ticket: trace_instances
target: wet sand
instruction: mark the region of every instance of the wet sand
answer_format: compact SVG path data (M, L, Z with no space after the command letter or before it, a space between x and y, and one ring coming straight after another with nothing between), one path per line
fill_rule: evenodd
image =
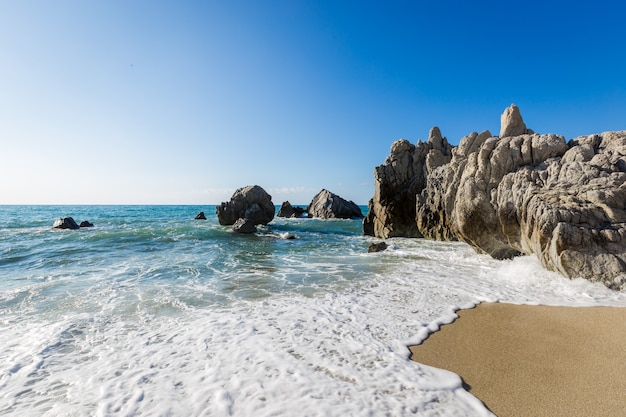
M448 370L461 376L470 392L482 401L497 417L549 417L553 416L584 417L626 416L626 308L606 307L564 307L536 306L491 303L478 305L475 309L457 311L459 317L454 323L444 326L419 345L410 347L413 361Z

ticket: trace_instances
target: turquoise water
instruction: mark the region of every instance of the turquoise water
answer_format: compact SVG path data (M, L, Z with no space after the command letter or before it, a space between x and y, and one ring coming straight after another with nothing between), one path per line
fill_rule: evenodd
M420 342L429 332L454 319L454 311L484 301L570 305L626 305L625 295L581 280L571 281L543 269L533 257L500 262L473 252L466 244L390 238L387 252L367 254L368 244L377 240L362 236L360 220L275 219L255 235L239 235L217 223L214 206L0 206L0 415L23 416L253 416L359 416L382 415L463 416L490 415L483 405L464 391L458 376L409 361L407 344ZM67 216L92 222L96 227L72 231L51 229L54 219ZM193 220L200 210L208 216L206 221Z
M216 223L215 207L169 206L88 206L66 207L42 206L8 207L0 207L0 229L8 231L2 235L0 269L3 276L3 288L42 293L37 297L30 297L27 303L20 301L19 307L37 314L41 309L57 308L57 303L73 308L68 300L72 299L86 309L84 291L105 291L109 288L128 287L128 299L119 305L125 309L144 308L147 313L158 314L160 310L175 308L165 303L141 306L149 299L175 300L176 308L221 305L240 299L258 299L277 294L310 294L360 278L367 263L361 255L367 248L367 241L360 236L360 220L351 220L277 219L254 235L238 235ZM51 225L56 217L71 216L78 222L87 219L97 226L76 231L52 230ZM198 211L205 211L207 221L193 220ZM16 302L28 296L24 295L8 302L6 307L17 306Z

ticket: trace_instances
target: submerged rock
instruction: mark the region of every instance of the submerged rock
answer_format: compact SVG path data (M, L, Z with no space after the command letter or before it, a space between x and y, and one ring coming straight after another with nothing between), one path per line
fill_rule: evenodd
M80 223L79 227L83 228L86 227L94 227L94 224L88 221L85 220Z
M346 219L359 218L363 218L362 210L352 201L348 201L333 193L323 188L312 200L307 208L308 216L311 217L324 219L339 218Z
M368 247L368 253L380 252L386 250L388 247L387 243L383 242L379 242L377 243L371 243Z
M80 227L72 217L63 217L65 218L60 218L56 220L53 224L52 228L62 229L66 229L75 230L80 228Z
M613 289L626 289L626 131L610 132L576 138L568 142L560 135L529 133L516 106L512 106L502 115L501 137L493 137L488 131L467 135L450 153L450 159L430 157L419 151L421 144L414 148L403 142L395 143L385 165L375 168L375 197L370 202L370 212L363 225L364 234L385 238L417 229L412 235L441 240L461 240L468 243L478 252L502 259L522 254L535 254L546 268L572 278L580 277L601 282ZM406 205L413 202L415 207L413 219Z

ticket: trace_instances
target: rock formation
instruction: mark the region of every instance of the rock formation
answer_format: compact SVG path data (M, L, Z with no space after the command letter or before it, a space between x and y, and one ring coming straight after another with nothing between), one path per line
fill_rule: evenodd
M392 144L391 151L384 164L376 167L374 171L375 183L374 197L370 200L368 214L364 220L363 226L365 234L383 238L398 237L422 237L415 221L416 211L416 196L425 188L427 175L438 167L450 161L452 148L448 143L446 138L442 137L439 128L435 127L430 130L428 143L420 142L415 146L406 140L400 139Z
M232 230L238 233L247 234L256 233L257 229L254 221L248 218L239 218L232 226Z
M289 201L282 202L282 204L277 214L277 217L290 218L296 218L301 217L305 213L305 209L301 207L292 206Z
M206 220L206 217L204 212L203 211L199 212L195 217L195 220Z
M421 235L432 239L465 241L481 253L487 253L496 258L507 258L521 254L535 254L545 267L571 278L581 277L594 281L599 281L614 289L626 289L626 131L610 132L576 138L567 142L564 137L553 134L535 134L526 128L517 107L513 105L502 114L501 137L492 137L488 131L468 135L452 150L449 162L426 169L426 173L413 173L414 178L405 180L404 184L421 183L422 187L415 187L415 219L406 221L406 214L394 217L387 201L380 199L380 190L397 185L388 177L377 175L381 167L375 172L376 186L374 199L370 203L370 213L364 222L364 233L384 238L389 237L387 225L392 225L394 230L416 228Z
M532 134L533 132L528 130L521 116L521 113L518 107L514 104L505 109L501 117L501 126L500 137L502 138L512 136L516 136L526 134Z
M52 228L63 229L68 229L75 230L80 228L79 224L71 217L63 217L65 218L60 218L54 221Z
M240 219L246 219L246 223L239 222L237 230L243 233L251 233L246 230L250 230L249 223L255 226L259 224L267 224L274 218L275 208L270 196L264 189L256 185L241 188L235 191L229 202L224 202L219 206L216 207L216 212L220 225L234 225Z
M348 201L333 193L323 188L312 200L307 209L308 217L320 218L322 219L341 218L345 219L358 218L363 218L362 210L352 201Z

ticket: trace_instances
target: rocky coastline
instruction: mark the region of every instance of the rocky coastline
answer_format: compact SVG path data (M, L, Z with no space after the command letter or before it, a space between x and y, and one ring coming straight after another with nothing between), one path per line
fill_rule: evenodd
M450 146L437 127L431 129L428 140L414 145L403 139L394 142L385 163L374 169L375 191L369 203L369 211L363 222L363 234L385 239L395 237L421 237L438 240L462 240L479 252L501 259L510 258L521 254L536 255L546 268L570 278L584 278L618 290L626 290L626 130L577 137L568 141L559 134L538 134L527 128L516 105L512 105L502 113L500 136L494 136L488 131L470 134L461 139L457 147Z

